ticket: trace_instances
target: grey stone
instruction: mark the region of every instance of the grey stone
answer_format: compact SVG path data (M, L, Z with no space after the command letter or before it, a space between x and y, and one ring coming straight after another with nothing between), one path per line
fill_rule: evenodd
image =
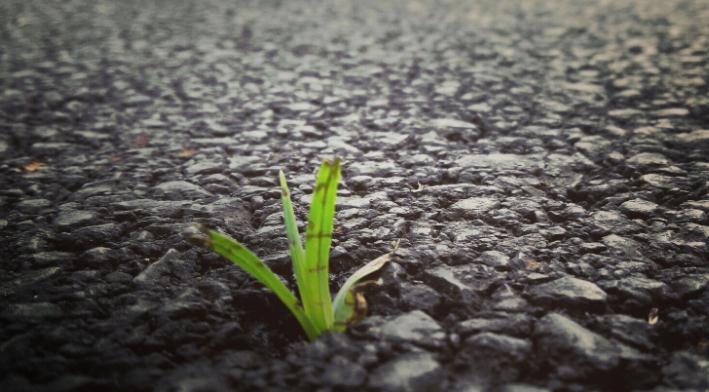
M360 161L354 162L348 166L348 170L352 173L353 176L374 176L378 177L391 175L397 173L400 169L394 162L390 161L376 162L378 161L367 161L364 160Z
M236 183L232 178L220 173L208 175L202 179L202 183L206 184L210 184L214 183L228 186L232 186Z
M687 146L694 147L702 147L706 148L709 144L709 129L703 129L685 133L681 133L674 136L674 140L679 142Z
M490 112L493 108L488 104L484 102L478 102L480 103L473 104L468 106L467 109L476 112Z
M590 170L597 167L594 163L581 153L577 153L571 156L551 153L544 158L547 163L546 169L550 174L557 175L564 173L569 168L581 171L584 170Z
M185 169L185 173L189 175L196 175L216 173L223 169L224 165L220 162L204 161L192 164Z
M86 251L81 255L81 259L87 262L91 265L101 266L102 264L110 262L116 260L116 252L112 248L102 247L98 246L90 249Z
M511 383L505 385L501 387L500 392L548 392L552 390L536 386L528 384L516 383Z
M392 360L375 369L372 373L369 379L369 386L376 390L402 392L425 392L435 390L442 390L443 373L440 365L433 355L429 353L408 353Z
M444 338L445 335L440 325L432 318L427 314L419 310L415 310L393 318L380 327L380 335L386 338L400 340L405 340L424 343L429 342L434 344L438 341Z
M705 390L709 389L709 361L706 357L702 357L687 351L681 351L673 354L668 363L662 368L662 372L669 385L680 390Z
M567 232L563 227L557 226L553 226L551 227L539 230L539 233L546 238L550 240L560 240L566 236ZM540 220L542 219L537 219Z
M383 192L376 192L363 196L359 196L339 197L337 200L337 205L343 208L368 208L373 202L377 202L387 200L386 194ZM303 199L301 199L305 204L309 204L311 199L311 195L304 195Z
M499 202L497 199L489 197L473 197L458 201L451 206L450 209L455 212L463 213L469 215L475 215L487 212L499 206Z
M638 242L615 234L611 234L606 236L601 239L603 245L607 248L613 249L620 254L630 258L642 258L641 246Z
M608 248L603 243L595 242L587 242L589 243L584 243L580 245L580 249L585 253L596 253L604 251L604 250Z
M568 276L556 280L533 287L529 292L530 298L535 302L549 306L586 307L596 307L604 305L607 299L607 294L594 283Z
M674 292L678 294L683 299L699 294L709 286L709 274L705 273L706 274L694 274L681 277L672 281L670 284Z
M343 357L336 357L335 360L331 360L323 373L323 382L328 385L332 385L338 387L352 388L360 386L365 382L367 375L367 370L359 364L346 360L336 360Z
M454 392L483 392L489 388L486 386L487 382L476 377L458 377L451 380L452 385L450 387L449 391Z
M77 146L76 144L57 142L38 142L32 144L32 151L39 154L44 154L48 155L52 154L56 154L58 155L68 151L74 151Z
M582 218L586 216L587 212L584 208L580 206L575 204L570 204L572 205L568 205L561 213L561 217L562 216L566 218Z
M634 166L665 166L671 163L664 155L656 153L639 153L627 159L626 161L629 165Z
M21 273L8 282L3 282L0 286L4 292L19 290L26 288L31 287L37 283L55 276L61 271L61 267L55 266L45 268L32 270Z
M640 177L641 180L650 185L657 188L666 189L670 189L676 187L676 183L675 178L659 174L652 173L646 174Z
M185 392L219 391L228 390L229 388L223 379L209 376L201 376L195 375L190 372L178 372L165 382L167 385L164 390L169 390Z
M630 221L620 214L614 211L597 211L591 215L591 221L597 229L604 233L614 233L621 234L636 229L636 225L632 224Z
M205 303L196 289L190 287L183 290L179 295L171 297L169 301L163 302L160 311L162 312L171 319L175 319L185 317L201 317L205 312Z
M693 233L697 234L702 237L701 238L705 240L709 240L709 226L702 225L693 223L689 223L685 225L686 230Z
M289 110L296 112L311 111L312 111L318 108L319 107L308 102L294 102L283 106Z
M441 295L430 287L423 284L419 284L401 283L400 294L402 302L407 309L416 310L416 309L431 312L433 312L440 302L441 300Z
M87 197L99 195L108 195L114 192L114 190L111 186L107 185L90 185L80 188L75 194L83 197Z
M484 251L480 256L479 260L484 264L492 267L499 268L503 269L509 267L510 258L502 252L496 251Z
M611 144L607 139L601 136L597 135L583 137L573 145L574 147L585 154L591 157L599 157L606 153L608 149Z
M68 252L54 251L48 251L46 252L42 252L34 253L32 256L36 265L42 267L55 266L63 264L71 260L74 256L73 254Z
M463 362L470 372L482 378L498 381L511 381L519 377L531 353L532 346L529 341L491 332L483 332L469 337L464 340L459 356L463 358Z
M532 323L530 317L524 314L506 314L502 313L494 317L488 317L484 318L480 317L465 320L458 323L455 330L463 337L480 332L493 332L507 335L518 336L528 336L531 331Z
M3 318L15 321L16 320L31 320L54 319L62 317L64 314L63 310L58 305L47 302L37 302L35 303L26 303L10 304L4 309L0 315Z
M635 117L642 115L641 111L634 109L626 108L621 109L617 109L608 111L608 115L619 119L628 120Z
M102 133L91 131L76 131L75 134L80 136L83 138L90 140L96 141L100 141L109 140L111 137L111 135L106 133Z
M76 243L86 246L92 244L105 243L118 236L120 232L120 228L118 224L114 223L104 223L106 224L95 225L82 227L71 232L71 235Z
M438 94L450 96L454 96L459 89L461 85L458 81L454 80L448 80L436 86L435 91Z
M655 115L659 117L676 117L674 116L680 117L689 115L690 111L686 108L682 108L678 107L676 108L667 108L658 110L654 112Z
M559 376L568 379L582 379L598 371L607 372L617 368L621 364L621 360L634 361L643 361L644 357L634 350L616 342L613 342L598 334L589 330L565 316L557 313L550 313L538 321L535 328L535 335L537 339L537 345L544 357L558 363L556 370Z
M29 213L35 212L39 210L47 208L51 206L51 202L49 200L40 198L41 199L28 199L20 201L16 206L19 209L25 211Z
M190 141L199 146L203 146L207 147L212 146L227 146L238 143L236 139L232 137L214 137L210 138L195 138Z
M130 275L124 272L119 271L115 271L108 274L107 274L105 278L107 282L116 283L127 283L132 281L133 277Z
M709 212L709 200L691 200L684 203L683 202L683 206L685 206L700 209Z
M82 211L70 209L66 209L59 212L53 223L60 229L64 230L81 226L86 226L95 221L98 216L92 211Z
M470 169L493 168L501 170L522 169L532 170L542 166L542 161L539 156L529 155L521 155L497 153L489 154L467 154L455 161L459 166Z
M615 296L626 301L631 300L640 307L648 306L657 301L660 301L667 298L672 290L663 282L641 276L630 276L620 279L601 283L607 292Z
M645 200L639 199L633 199L625 202L620 205L620 209L628 215L633 217L638 216L645 217L650 215L656 212L658 208L657 204Z
M175 194L190 197L194 197L198 198L202 197L206 197L212 195L207 191L199 186L186 181L181 181L170 181L162 183L156 186L156 189L169 194Z
M360 175L347 178L346 181L350 189L358 189L365 190L370 188L374 182L374 178L369 175Z
M441 118L429 121L432 128L442 129L445 133L446 130L459 131L465 131L472 132L472 136L477 137L479 134L478 127L474 124L466 122L460 120L445 118Z
M144 270L133 279L134 283L145 285L159 285L169 283L165 280L174 277L178 279L185 278L191 274L194 269L194 265L189 261L182 259L180 252L174 249L169 249L160 259L147 266Z
M509 312L523 312L527 311L530 307L529 303L518 295L514 293L509 293L504 295L500 295L496 294L494 298L494 302L492 304L492 308L493 310ZM527 274L527 278L530 279L531 275Z
M474 301L478 293L485 291L491 285L495 283L496 279L487 272L490 268L480 264L467 264L469 265L450 266L444 265L429 269L424 272L432 287L441 289L450 293L454 293L460 295L464 302Z
M443 118L432 120L430 124L434 128L438 130L436 131L449 140L453 140L460 141L464 143L469 143L477 140L480 136L480 131L476 125L462 121L452 119Z
M649 324L646 318L637 318L622 314L613 314L599 317L599 328L609 336L633 347L644 350L652 350L653 345L651 337L651 333L655 329L653 325Z

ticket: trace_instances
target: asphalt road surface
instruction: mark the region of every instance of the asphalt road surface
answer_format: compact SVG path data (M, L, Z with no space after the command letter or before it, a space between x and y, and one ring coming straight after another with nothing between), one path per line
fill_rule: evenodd
M373 1L78 1L2 0L0 10L0 391L376 391L709 390L709 196L709 3L705 1ZM345 333L326 335L309 344L295 321L274 296L232 264L185 241L182 234L198 221L239 238L294 287L280 210L277 170L287 172L299 221L305 221L315 170L323 157L344 159L330 266L333 291L360 265L390 250L392 241L401 240L394 258L379 274L382 285L366 289L370 315Z

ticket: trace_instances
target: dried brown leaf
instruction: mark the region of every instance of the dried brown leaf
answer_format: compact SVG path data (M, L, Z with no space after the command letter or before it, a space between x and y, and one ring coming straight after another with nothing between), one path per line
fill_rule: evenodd
M417 193L422 191L427 187L419 182L417 182L417 188L411 190L412 193Z
M542 264L541 263L537 261L532 259L528 259L525 263L526 265L526 269L534 271L539 270L542 266Z
M653 325L657 324L659 320L659 312L658 308L652 308L649 313L648 316L648 324Z
M183 148L178 152L177 156L181 158L190 158L196 154L198 152L194 149L190 148Z
M40 169L41 168L46 166L46 164L38 161L31 161L23 166L23 170L26 172L31 173L36 171Z
M134 138L133 143L132 143L134 148L141 148L145 147L149 144L150 140L150 137L146 134L141 134Z

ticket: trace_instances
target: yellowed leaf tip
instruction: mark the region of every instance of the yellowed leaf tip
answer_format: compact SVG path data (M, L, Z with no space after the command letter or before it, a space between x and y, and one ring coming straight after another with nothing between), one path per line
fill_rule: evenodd
M286 197L290 197L289 191L287 187L286 179L283 170L279 170L279 179L281 186L281 192L282 196Z

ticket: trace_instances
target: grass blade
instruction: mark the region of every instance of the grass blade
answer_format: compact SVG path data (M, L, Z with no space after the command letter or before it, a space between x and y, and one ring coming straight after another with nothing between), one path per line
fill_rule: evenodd
M321 165L317 176L312 199L306 231L306 282L309 293L306 300L313 301L311 305L321 311L314 311L311 318L316 327L325 330L332 329L334 322L334 317L332 309L331 296L329 289L329 253L332 236L336 194L341 170L341 160L337 158L333 160L324 160Z
M344 331L348 325L362 318L366 309L366 302L363 296L355 290L360 280L382 268L391 258L393 251L368 262L349 277L340 289L337 294L334 301L334 315L335 319L334 324L335 329L339 331Z
M286 306L296 318L304 330L309 339L314 339L320 334L307 316L295 296L285 285L275 273L258 257L239 242L227 235L201 226L199 230L205 237L200 236L198 237L192 236L190 239L200 245L210 249L223 256L246 271L250 275L270 289Z
M287 182L283 171L279 171L279 177L281 188L281 196L283 208L283 216L288 239L289 252L292 261L294 273L300 296L306 314L310 319L317 309L313 307L314 301L309 299L309 293L307 289L306 275L305 254L299 234L294 211Z

